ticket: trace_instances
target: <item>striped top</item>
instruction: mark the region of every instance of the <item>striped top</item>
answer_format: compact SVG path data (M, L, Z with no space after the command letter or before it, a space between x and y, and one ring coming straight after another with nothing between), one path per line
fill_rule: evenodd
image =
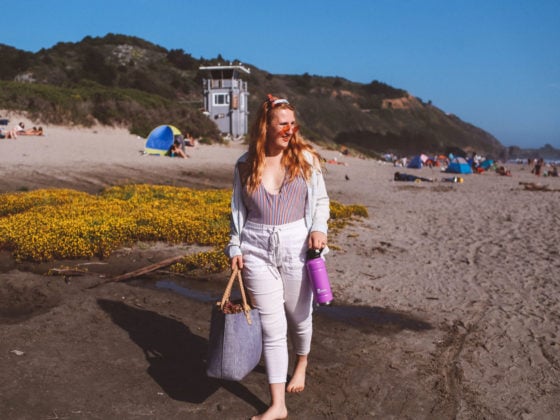
M272 194L268 192L262 183L258 187L253 193L249 193L246 188L243 191L243 199L247 212L247 220L256 223L268 225L280 225L297 221L305 217L305 209L307 197L307 187L305 179L300 175L290 182L284 181L278 194Z

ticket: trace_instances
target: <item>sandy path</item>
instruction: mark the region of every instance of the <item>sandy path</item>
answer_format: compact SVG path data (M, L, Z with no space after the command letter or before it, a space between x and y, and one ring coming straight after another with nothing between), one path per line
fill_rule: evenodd
M409 308L435 322L445 334L437 339L435 352L425 362L437 367L443 377L444 395L455 405L454 414L463 419L478 415L494 417L552 418L551 407L558 407L560 359L558 355L559 309L558 297L560 258L559 212L560 193L523 191L518 181L535 182L535 176L517 166L511 179L493 174L466 177L465 184L444 184L402 185L389 181L390 170L375 168L377 173L363 183L371 187L371 196L361 196L370 207L370 230L356 229L360 244L354 251L356 255L336 253L333 259L336 265L361 266L367 277L350 270L338 276L338 293L361 301L399 309ZM552 188L560 187L558 179L541 180ZM363 285L368 277L372 287ZM424 168L424 177L433 173Z

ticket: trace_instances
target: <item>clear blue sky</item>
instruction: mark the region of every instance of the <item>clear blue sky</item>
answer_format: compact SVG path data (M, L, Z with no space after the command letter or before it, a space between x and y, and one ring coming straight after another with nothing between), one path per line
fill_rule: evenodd
M219 53L227 60L238 59L275 74L309 74L341 77L366 84L376 79L402 89L493 134L506 146L539 147L548 143L560 149L560 0L282 0L157 0L19 0L9 2L1 8L3 17L0 27L0 42L21 49L35 52L62 42L78 42L86 36L102 36L113 33L137 36L169 49L181 49L197 58L215 58Z

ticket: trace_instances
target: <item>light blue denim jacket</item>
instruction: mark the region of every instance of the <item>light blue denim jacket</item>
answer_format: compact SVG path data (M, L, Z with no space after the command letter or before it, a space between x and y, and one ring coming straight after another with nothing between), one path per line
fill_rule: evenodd
M322 232L326 235L328 229L327 222L330 215L330 204L326 189L325 183L318 163L314 162L313 156L308 152L304 152L306 160L313 165L312 175L310 179L307 183L308 190L305 213L305 221L309 232L316 231ZM247 211L242 198L242 190L243 188L239 171L239 163L247 161L248 153L244 153L237 161L234 172L233 192L231 202L230 241L226 247L225 252L229 258L242 254L240 247L240 236L246 221ZM325 249L322 254L326 254L329 249Z

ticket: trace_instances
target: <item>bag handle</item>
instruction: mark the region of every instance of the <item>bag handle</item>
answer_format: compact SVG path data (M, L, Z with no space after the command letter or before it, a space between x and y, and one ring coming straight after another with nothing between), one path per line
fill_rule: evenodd
M222 311L229 298L230 300L231 293L236 276L238 280L242 298L242 304L243 310L247 319L248 324L252 324L252 322L250 314L251 308L247 301L247 300L240 270L237 267L233 269L225 290L221 301L218 304Z

